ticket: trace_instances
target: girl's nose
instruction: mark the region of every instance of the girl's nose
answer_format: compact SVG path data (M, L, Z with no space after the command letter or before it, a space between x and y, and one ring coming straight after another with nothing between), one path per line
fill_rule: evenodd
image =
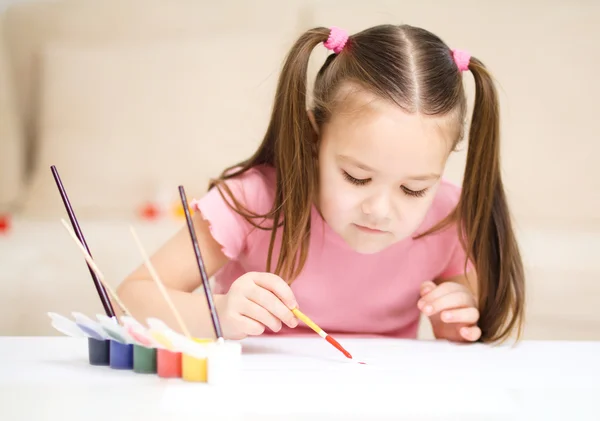
M384 192L377 194L370 197L362 203L361 208L362 212L367 215L373 220L377 221L383 219L385 219L389 216L391 207L391 203L389 194L383 193Z

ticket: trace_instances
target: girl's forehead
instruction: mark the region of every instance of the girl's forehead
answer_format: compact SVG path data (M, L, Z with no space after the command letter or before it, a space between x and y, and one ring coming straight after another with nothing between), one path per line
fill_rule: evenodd
M323 128L323 136L339 154L361 157L365 160L388 162L391 166L395 162L407 162L419 167L439 168L443 166L453 146L452 116L425 116L421 114L407 112L395 104L378 98L365 92L356 91L347 97L349 102L339 107L333 112L329 121Z

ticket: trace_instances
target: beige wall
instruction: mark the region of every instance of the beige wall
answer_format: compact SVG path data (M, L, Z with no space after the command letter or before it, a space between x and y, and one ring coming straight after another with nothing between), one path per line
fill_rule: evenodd
M600 90L597 73L600 62L600 1L432 1L295 1L96 0L66 0L55 2L18 2L4 11L0 29L0 123L0 210L12 209L19 224L11 236L0 237L0 306L21 309L33 304L36 314L15 310L15 328L3 327L0 332L46 332L45 310L72 311L72 298L64 298L59 291L76 291L78 303L96 303L91 290L73 289L74 280L88 275L75 250L54 249L52 237L62 233L57 219L65 214L48 166L57 164L81 220L95 222L94 249L117 282L140 262L133 256L114 246L116 225L132 218L138 204L153 197L162 184L175 195L177 184L184 184L190 197L203 194L209 177L251 153L260 140L267 122L277 76L285 53L302 30L315 26L341 26L353 32L378 23L405 23L425 27L442 37L451 46L469 50L489 67L498 80L502 114L502 161L505 184L520 234L529 277L533 322L566 327L562 335L545 326L537 337L568 336L571 320L583 320L600 333L600 312L595 312L600 274L600 175L597 162L600 152L595 117ZM466 153L452 155L446 176L460 182ZM171 225L148 229L149 241L157 245L167 238ZM316 48L311 64L312 74L326 56L325 48ZM472 93L472 77L465 73L466 88ZM25 173L25 156L31 158L30 172ZM155 150L142 160L139 151ZM106 222L113 230L103 230Z
M521 220L540 221L564 220L575 223L598 222L600 211L600 176L596 163L600 148L594 124L595 101L600 95L600 86L595 75L600 59L594 40L600 39L600 2L505 1L492 3L469 0L449 2L348 1L236 2L79 1L44 5L24 3L9 8L5 30L18 95L31 143L38 148L30 152L42 165L42 178L47 179L47 162L72 160L61 151L50 155L43 150L44 144L60 149L73 138L91 145L78 148L81 153L92 149L99 160L117 159L116 165L129 168L128 176L139 178L128 190L157 182L126 154L119 161L110 147L93 146L92 131L105 138L109 136L124 138L131 149L174 141L170 156L162 154L150 164L162 167L163 173L192 183L198 176L193 168L180 172L181 148L189 148L187 155L211 155L210 168L200 171L203 179L226 164L249 154L263 132L280 62L299 30L316 25L339 25L353 32L381 22L404 23L423 26L435 32L453 46L467 49L487 64L497 78L501 95L504 177L515 215ZM138 89L153 85L159 102L166 91L187 92L195 98L168 98L143 110L138 122L115 122L115 116L140 106L132 92L123 92L131 77L145 79ZM459 182L464 164L464 152L452 158L446 175ZM72 82L83 74L82 83L96 84L74 98ZM146 60L146 74L133 63L122 62L137 54ZM88 121L88 127L69 128L70 119ZM313 68L321 64L325 49L316 49ZM96 60L96 74L90 75L84 64ZM113 64L105 80L99 67ZM119 101L102 98L102 94L120 95ZM39 186L35 189L36 197L52 185ZM466 74L467 87L472 91L472 79ZM155 50L160 59L148 60ZM122 133L113 125L121 123ZM133 41L139 45L122 47Z

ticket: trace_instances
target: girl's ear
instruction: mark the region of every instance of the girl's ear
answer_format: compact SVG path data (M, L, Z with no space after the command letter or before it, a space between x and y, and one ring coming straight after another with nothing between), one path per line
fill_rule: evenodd
M308 116L312 127L316 134L319 135L319 128L317 124L315 118L314 113L311 109L307 110Z

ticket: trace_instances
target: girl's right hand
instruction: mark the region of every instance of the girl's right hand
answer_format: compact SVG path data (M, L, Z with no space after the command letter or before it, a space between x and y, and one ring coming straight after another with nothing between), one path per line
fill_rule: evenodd
M225 338L230 339L242 339L248 336L262 335L266 327L277 333L282 327L282 322L291 328L296 328L298 322L291 310L297 306L294 295L289 285L278 276L272 273L256 272L249 272L238 278L232 285L227 295L215 296L215 302Z

